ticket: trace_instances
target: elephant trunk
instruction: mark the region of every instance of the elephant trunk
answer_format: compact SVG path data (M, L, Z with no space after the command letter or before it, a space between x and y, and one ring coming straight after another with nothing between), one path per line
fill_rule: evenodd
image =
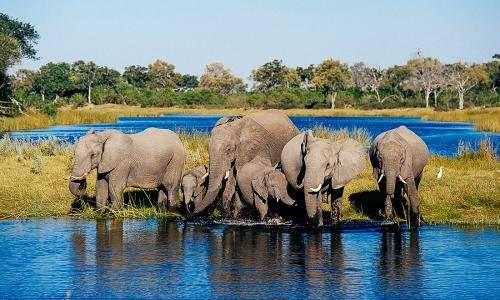
M395 191L396 177L397 179L396 172L393 170L389 170L391 169L384 171L385 176L386 190L386 194L389 195L393 195Z
M310 224L314 226L322 226L322 217L321 202L319 196L321 191L314 192L321 183L318 183L317 180L312 180L308 173L304 178L304 193L306 209L307 215L309 219ZM316 172L310 172L313 174L317 174Z
M291 206L295 204L295 200L290 197L287 192L286 188L285 186L284 191L281 191L280 200L281 201L285 204Z
M199 203L196 203L194 212L192 213L195 215L200 213L206 209L210 204L212 204L215 199L219 193L221 188L223 179L227 170L224 168L223 164L218 163L210 161L210 165L209 176L209 181L206 194Z
M86 192L86 179L82 179L84 180L75 181L71 180L69 182L69 189L72 194L77 197L80 197L85 196Z
M86 192L86 177L91 168L90 163L90 157L87 162L83 163L78 157L73 167L71 174L69 178L69 189L72 194L77 197L85 196Z

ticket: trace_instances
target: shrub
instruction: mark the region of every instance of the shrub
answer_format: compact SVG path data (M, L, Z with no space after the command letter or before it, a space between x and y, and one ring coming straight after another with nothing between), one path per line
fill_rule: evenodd
M46 115L51 117L56 115L57 113L57 105L53 103L50 103L46 104L42 107L41 112Z

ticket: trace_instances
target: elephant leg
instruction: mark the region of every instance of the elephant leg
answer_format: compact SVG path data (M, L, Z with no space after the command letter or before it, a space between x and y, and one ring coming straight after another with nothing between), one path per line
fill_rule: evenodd
M97 210L102 210L106 207L107 201L109 197L109 186L108 181L105 177L105 175L99 174L96 183L96 206Z
M343 196L344 187L342 187L338 189L331 189L331 195L332 193L331 200L332 198L331 205L331 215L332 223L334 224L338 224L341 220L341 208Z
M177 185L178 186L169 189L167 193L168 201L168 210L172 212L176 212L178 210L179 198L179 186Z
M158 210L161 212L166 212L167 208L167 204L168 200L167 191L165 187L164 186L160 186L158 190Z
M236 187L236 179L234 175L230 174L226 182L224 190L222 194L222 208L223 216L227 218L230 214L231 206L231 202L235 193Z
M418 194L416 183L414 179L411 178L407 180L408 198L409 196L409 198L411 210L410 211L410 219L411 225L414 225L418 227L420 226L421 217L420 210Z
M233 219L237 219L239 217L241 210L244 206L238 193L235 193L234 195L233 208L232 215Z
M254 194L254 200L255 206L259 214L260 219L262 222L267 215L268 211L268 200L263 200L265 199L260 198L260 196L256 194Z
M109 174L108 189L111 200L111 207L112 211L118 211L122 209L124 204L124 197L123 193L126 186L126 176L124 176L119 172L113 172Z

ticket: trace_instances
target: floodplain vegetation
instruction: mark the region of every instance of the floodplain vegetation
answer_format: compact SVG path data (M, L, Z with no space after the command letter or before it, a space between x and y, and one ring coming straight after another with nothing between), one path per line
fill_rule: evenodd
M0 140L0 164L2 168L0 175L0 218L23 218L57 216L87 217L92 218L112 217L143 218L173 216L158 213L155 208L156 196L154 191L145 191L137 189L128 189L125 196L126 204L123 210L108 216L93 211L91 204L95 181L95 172L88 177L88 190L90 202L76 201L70 193L65 178L71 170L73 158L73 151L71 145L61 144L55 140L47 140L35 142L11 141L7 135ZM491 144L487 139L475 146L461 143L456 157L431 156L420 187L421 209L426 222L441 224L485 224L500 225L500 163ZM370 164L367 157L367 166L360 175L346 186L342 208L343 220L357 220L376 219L381 217L382 209L379 193L372 175ZM180 136L187 150L186 171L199 164L208 164L207 134L194 132L188 133L181 132ZM335 140L350 136L368 147L371 137L364 129L331 131L320 127L314 129L315 135ZM441 179L436 178L439 168L443 166L443 175Z

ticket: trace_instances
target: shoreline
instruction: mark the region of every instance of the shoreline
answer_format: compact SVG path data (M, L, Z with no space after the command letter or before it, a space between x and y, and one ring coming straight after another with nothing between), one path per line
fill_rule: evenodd
M163 114L249 114L263 109L246 109L240 108L236 109L224 108L182 108L178 107L158 108L143 108L136 106L129 106L113 104L105 104L79 108L61 108L55 116L51 117L42 114L34 110L28 111L27 114L12 118L0 118L0 134L12 131L47 128L54 125L88 124L101 123L115 123L119 117L146 116L157 116ZM457 122L474 123L474 130L496 133L500 133L500 106L491 108L478 108L462 110L444 111L434 111L433 109L413 108L371 110L349 109L287 109L281 111L290 116L369 116L392 117L417 117L429 121Z

